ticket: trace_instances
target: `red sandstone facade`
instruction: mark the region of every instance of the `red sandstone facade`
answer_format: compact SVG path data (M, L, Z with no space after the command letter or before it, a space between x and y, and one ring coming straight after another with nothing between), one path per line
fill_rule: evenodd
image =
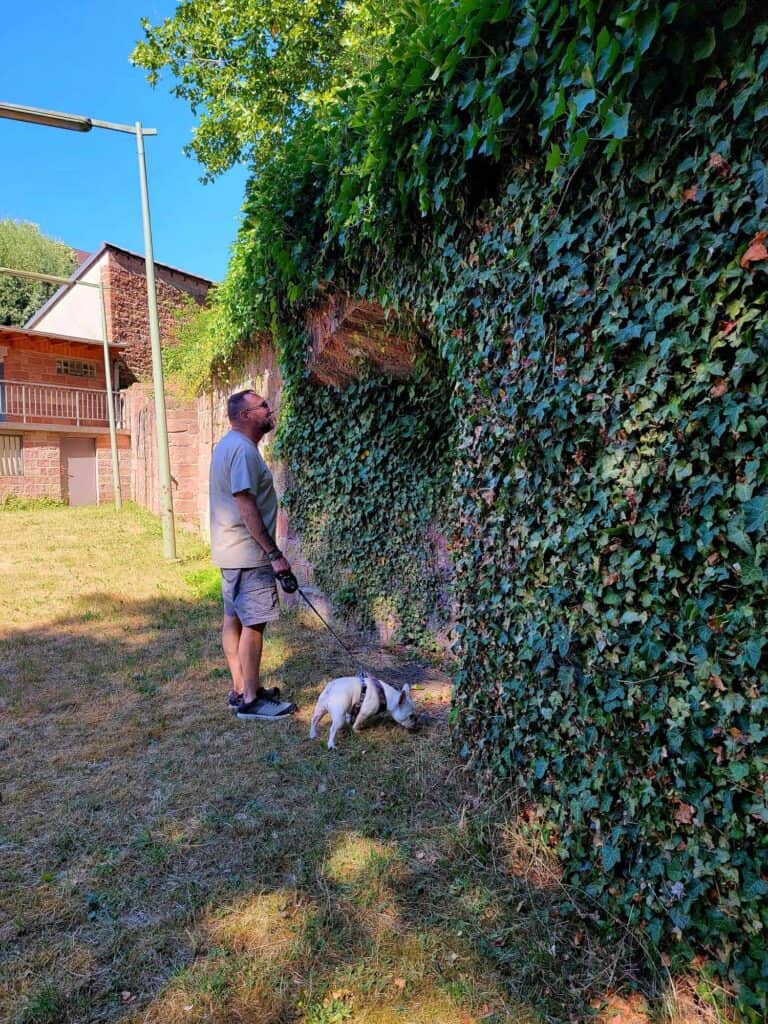
M27 327L101 341L103 330L98 288L81 286L100 284L103 289L108 339L122 346L120 362L119 386L124 387L138 381L150 381L152 376L150 336L144 257L109 243L104 243L99 250L82 263L72 276L70 283L62 287L27 323ZM203 303L212 284L209 280L161 263L155 263L155 274L161 345L173 344L181 317Z
M0 327L0 500L10 495L78 502L83 495L74 492L81 475L87 476L87 496L98 502L114 500L114 492L103 353L103 346L83 339L70 338L18 328ZM121 486L129 486L129 436L123 425L123 403L119 395L113 398L118 424L118 446ZM119 358L120 346L110 346L110 360ZM72 472L77 461L78 473Z
M142 437L141 452L131 447L131 425L141 433L141 416L130 422L126 387L136 381L151 381L152 369L145 263L141 256L106 242L96 253L82 259L69 284L63 286L23 328L0 328L0 502L6 495L53 498L75 504L112 502L114 489L103 350L103 321L99 288L81 286L85 283L102 287L116 413L121 491L125 499L133 499L136 485L139 500L151 507L152 485L141 483L155 464L155 437ZM171 422L179 421L171 430L172 463L175 470L174 498L181 520L193 524L197 513L197 462L195 405L169 398ZM157 262L155 269L161 344L173 343L180 317L205 300L211 281Z
M125 345L122 360L125 371L122 382L149 381L152 375L146 280L143 257L110 246L107 250L108 257L102 272L109 336L111 340ZM157 263L156 268L156 287L161 344L173 343L180 317L204 302L212 282Z

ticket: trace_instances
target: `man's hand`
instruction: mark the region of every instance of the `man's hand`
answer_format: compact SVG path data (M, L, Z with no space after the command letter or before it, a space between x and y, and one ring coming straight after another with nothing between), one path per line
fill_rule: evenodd
M291 572L291 566L287 559L282 554L281 557L272 562L271 563L272 568L276 575L277 574L283 572Z

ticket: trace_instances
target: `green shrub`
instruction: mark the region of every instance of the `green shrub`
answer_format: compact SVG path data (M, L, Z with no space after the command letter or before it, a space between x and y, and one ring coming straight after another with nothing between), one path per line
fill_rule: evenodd
M24 497L10 494L3 497L2 501L0 501L0 511L35 511L45 509L61 508L66 507L66 503L60 500L48 497L33 498L29 497Z

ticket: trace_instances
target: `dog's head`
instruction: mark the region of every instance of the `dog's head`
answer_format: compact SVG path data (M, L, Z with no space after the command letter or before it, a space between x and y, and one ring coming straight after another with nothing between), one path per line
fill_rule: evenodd
M409 730L416 730L419 725L419 717L411 697L410 685L406 684L399 691L392 687L387 687L386 692L388 710L393 719L400 725Z

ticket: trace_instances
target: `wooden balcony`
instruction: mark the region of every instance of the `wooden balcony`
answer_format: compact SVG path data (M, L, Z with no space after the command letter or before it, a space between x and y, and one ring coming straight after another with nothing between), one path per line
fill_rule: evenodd
M23 424L31 426L49 425L54 427L103 428L108 427L107 390L80 388L6 380L0 380L0 426L7 424ZM123 429L125 425L125 400L122 392L113 392L116 428Z

